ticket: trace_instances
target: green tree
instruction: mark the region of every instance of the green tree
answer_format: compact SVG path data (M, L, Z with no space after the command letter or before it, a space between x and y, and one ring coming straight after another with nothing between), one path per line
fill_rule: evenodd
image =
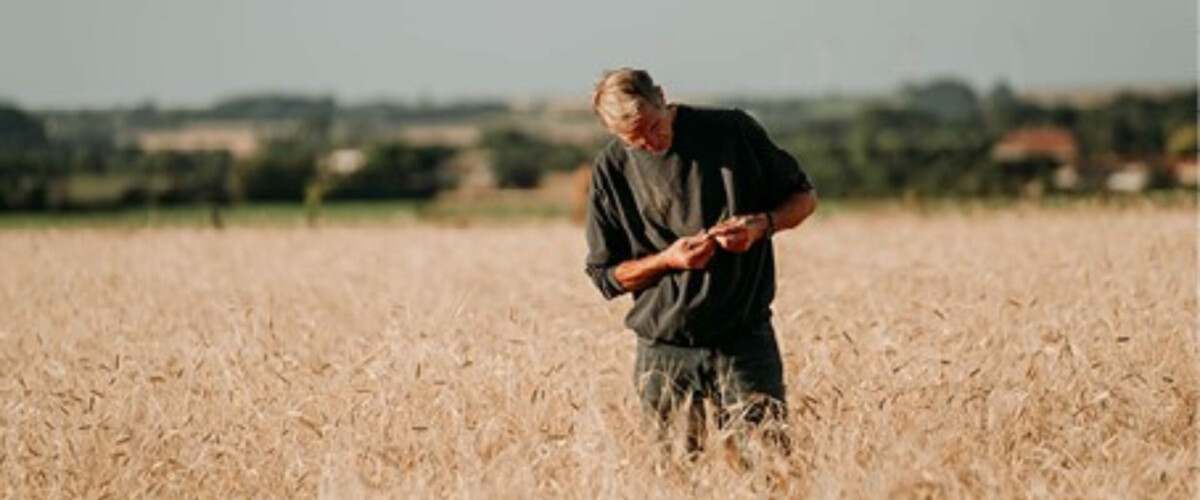
M493 170L499 187L532 188L539 184L544 173L553 170L571 170L587 159L587 153L575 146L558 144L516 127L508 126L486 130L482 139L482 145L492 153Z
M248 199L272 201L304 201L307 185L317 176L316 164L319 152L314 146L294 139L270 141L256 157L243 166L240 182L243 193Z
M0 150L7 151L21 151L42 148L48 145L47 137L41 121L19 109L15 107L0 105Z
M851 178L854 188L853 193L868 196L902 192L909 188L913 172L919 165L916 142L920 136L933 130L935 123L932 117L912 109L883 106L876 106L863 111L854 122L848 138Z
M40 120L15 107L0 104L0 208L32 208L44 203L44 194L48 178L55 173L51 166L51 153L44 127Z
M1171 133L1166 144L1165 153L1170 156L1193 156L1197 154L1197 127L1193 123L1175 128Z
M965 82L951 78L942 78L923 84L906 86L903 92L905 102L911 109L934 118L940 122L960 124L978 122L981 117L981 110L979 100L973 88Z
M983 107L986 125L989 131L994 135L998 136L1013 128L1019 123L1022 106L1017 97L1007 82L1002 81L995 84L988 94Z
M363 167L346 177L333 182L329 192L330 198L345 199L375 199L394 198L427 199L435 195L446 184L445 163L457 152L453 149L439 146L414 147L399 141L373 146L367 154L367 159Z

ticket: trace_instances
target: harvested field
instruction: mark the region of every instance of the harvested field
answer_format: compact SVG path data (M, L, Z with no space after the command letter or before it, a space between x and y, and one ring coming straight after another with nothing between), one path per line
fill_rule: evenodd
M298 229L12 230L0 235L0 498L266 497L687 498L1193 498L1200 494L1200 353L1197 338L1197 220L1193 208L1070 208L922 214L890 210L824 215L776 239L780 273L775 324L784 350L795 452L789 457L768 456L747 472L712 452L687 465L662 458L641 432L631 377L634 339L621 325L628 298L605 303L582 273L582 230L564 223L457 228L421 226Z

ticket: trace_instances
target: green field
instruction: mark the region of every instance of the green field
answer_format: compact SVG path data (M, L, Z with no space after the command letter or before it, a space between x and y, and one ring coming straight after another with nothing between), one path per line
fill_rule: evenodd
M542 219L565 217L568 212L568 207L546 203L496 203L461 205L438 203L403 201L330 202L322 205L317 217L317 224L345 225L350 224L401 224L420 220L453 223L472 220ZM188 205L152 208L134 208L47 212L0 212L0 229L43 227L200 227L214 224L211 207L200 205ZM309 224L309 212L301 203L254 203L236 205L221 209L221 218L225 226L301 226Z
M325 202L316 216L316 225L389 225L419 222L458 225L473 222L532 221L567 218L571 212L568 202L555 202L519 197L472 201L375 201ZM896 208L922 213L933 213L1003 209L1023 206L1034 208L1139 207L1197 207L1197 197L1194 191L1176 190L1129 196L1049 196L1034 201L1002 197L979 198L885 199L822 199L820 213L824 216L847 212ZM213 225L211 207L204 205L181 205L151 208L146 207L44 212L0 212L0 229L43 227L200 227ZM281 227L309 225L309 212L301 202L291 203L243 203L221 209L221 219L225 226L270 226Z

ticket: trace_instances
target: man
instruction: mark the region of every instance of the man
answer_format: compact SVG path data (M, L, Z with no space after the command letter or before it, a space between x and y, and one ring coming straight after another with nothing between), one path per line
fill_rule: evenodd
M716 404L719 426L741 421L753 424L784 417L786 407L782 362L770 320L775 287L772 235L799 225L815 210L816 198L808 178L794 158L774 145L760 125L743 111L707 109L667 103L662 91L645 71L626 68L606 72L595 87L591 103L603 126L616 137L595 158L586 222L589 249L585 271L608 300L632 292L635 301L625 324L638 334L635 374L642 407L664 431L671 416L679 409L687 413L689 451L698 451L704 434L703 400Z

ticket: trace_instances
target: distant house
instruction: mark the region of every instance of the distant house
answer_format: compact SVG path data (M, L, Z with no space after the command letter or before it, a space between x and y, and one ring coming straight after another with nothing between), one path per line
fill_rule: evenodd
M1169 174L1172 180L1179 186L1191 188L1197 187L1198 183L1198 171L1197 158L1194 156L1180 158L1169 166Z
M1059 127L1032 127L1017 129L1009 132L993 147L992 154L993 160L999 163L1017 163L1040 159L1050 159L1062 164L1072 164L1077 160L1079 152L1078 143L1069 130Z
M1024 194L1036 196L1044 190L1046 182L1050 182L1055 189L1070 190L1077 188L1080 181L1080 177L1076 165L1079 159L1079 145L1072 133L1067 129L1060 127L1026 127L1011 131L1004 135L994 146L991 153L991 159L1002 167L1007 177L1019 184L1017 188Z
M237 125L207 125L192 125L178 130L158 130L142 132L137 137L137 143L140 149L149 152L172 152L227 151L236 159L246 159L252 157L265 139L260 132L249 126Z

